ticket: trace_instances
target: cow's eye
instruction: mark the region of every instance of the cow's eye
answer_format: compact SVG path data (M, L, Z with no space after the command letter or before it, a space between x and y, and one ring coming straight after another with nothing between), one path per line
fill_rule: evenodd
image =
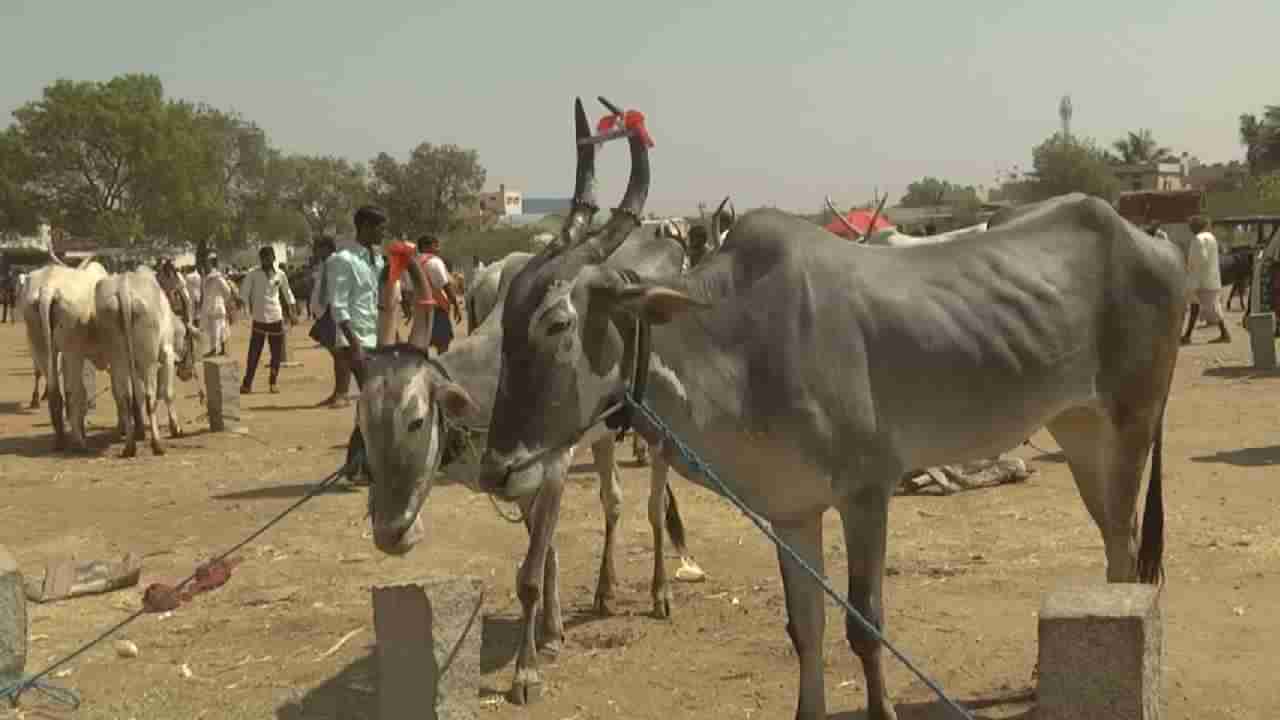
M561 334L566 331L571 327L571 322L568 320L558 320L551 323L547 329L547 333L549 336L553 336Z
M408 430L411 432L416 432L422 429L425 422L425 418L418 418L411 421L408 426Z

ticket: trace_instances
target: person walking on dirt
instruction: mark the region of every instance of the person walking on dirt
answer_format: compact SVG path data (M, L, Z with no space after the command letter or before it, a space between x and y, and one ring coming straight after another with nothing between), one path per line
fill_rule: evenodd
M326 274L331 281L328 303L337 327L336 349L355 377L358 388L362 388L365 377L365 353L376 347L379 304L379 290L385 265L379 250L387 215L375 206L363 206L356 211L354 219L358 248L345 248L329 258ZM354 484L367 484L366 472L351 465L354 458L363 456L363 441L358 425L352 431L348 449L348 479ZM349 405L346 395L349 388L341 387L334 407L345 407Z
M1230 343L1231 337L1224 319L1220 300L1221 282L1217 239L1208 229L1208 222L1201 216L1193 216L1187 224L1195 237L1191 244L1187 259L1189 287L1194 293L1196 303L1191 306L1188 315L1188 324L1181 341L1184 345L1191 343L1191 335L1199 316L1203 314L1206 322L1219 326L1220 334L1212 343Z
M226 349L228 312L235 295L230 284L218 268L218 256L210 252L206 261L208 269L204 281L201 294L202 321L208 338L209 350L205 357L209 358L220 355L226 356Z
M287 339L286 322L292 325L296 301L285 273L277 267L274 249L270 246L265 246L259 251L260 267L256 268L247 275L241 287L241 301L249 307L252 323L246 363L245 375L240 390L241 394L250 394L264 342L270 346L269 391L274 394L278 392L278 377L280 365L283 360L285 343Z

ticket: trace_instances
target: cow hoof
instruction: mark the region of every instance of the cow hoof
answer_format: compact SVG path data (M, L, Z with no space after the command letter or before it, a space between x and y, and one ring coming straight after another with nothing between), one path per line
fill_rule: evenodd
M654 597L653 614L654 618L660 620L669 620L671 617L671 609L672 599L669 592L664 595L660 594Z
M37 399L33 399L29 404L29 409L38 409L40 406L40 401Z
M183 437L185 433L180 426L176 425L170 425L170 433L172 437Z
M134 458L137 454L137 449L135 445L130 444L125 447L122 451L120 457L125 458Z
M527 706L537 702L541 699L543 684L536 670L519 671L511 689L509 701L514 705Z
M165 450L164 446L156 443L152 445L152 449L153 455L158 456L162 456L165 454Z
M558 658L562 649L562 640L550 640L544 642L539 649L539 653L549 659L553 660Z
M606 595L597 593L593 605L593 610L595 614L601 617L609 617L613 615L610 605L612 598Z

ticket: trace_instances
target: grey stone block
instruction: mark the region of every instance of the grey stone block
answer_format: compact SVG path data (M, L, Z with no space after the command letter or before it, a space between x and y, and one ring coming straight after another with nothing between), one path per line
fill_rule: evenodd
M1277 361L1275 343L1276 317L1274 313L1251 313L1247 319L1247 325L1250 335L1253 363L1254 367L1260 369L1272 369L1276 367Z
M0 544L0 687L6 687L20 680L25 670L28 647L28 631L24 582L16 562L5 547Z
M1062 588L1049 593L1044 599L1039 620L1038 720L1159 720L1163 715L1163 624L1159 589L1152 585L1111 583Z
M481 635L483 620L484 585L480 579L469 577L440 577L409 584L372 588L372 599L377 647L379 714L380 720L474 720L478 717Z
M237 360L222 357L205 359L203 363L203 373L206 389L206 404L211 431L237 431L241 426L240 388L241 380L240 366Z

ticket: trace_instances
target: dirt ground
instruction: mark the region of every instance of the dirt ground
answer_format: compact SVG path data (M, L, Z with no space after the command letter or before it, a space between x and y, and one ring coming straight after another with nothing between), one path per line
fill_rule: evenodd
M562 720L791 717L796 695L797 665L785 632L782 594L773 548L729 503L680 479L675 481L693 552L709 576L700 584L677 584L671 622L649 617L650 533L645 514L647 471L632 466L629 444L619 448L627 497L619 558L621 579L615 617L596 618L590 612L603 524L594 476L580 456L568 489L559 534L567 639L559 660L543 665L547 685L541 703L524 709L507 704L520 614L512 583L525 547L524 530L499 519L486 499L455 485L435 491L426 512L429 539L403 559L379 555L368 538L364 491L323 493L246 549L230 583L167 616L145 615L119 634L141 648L137 659L118 658L109 640L75 661L55 682L83 694L83 707L67 717L149 720L185 718L375 718L376 705L370 587L435 574L473 574L487 579L490 591L484 622L482 717ZM283 370L280 395L267 394L264 367L255 394L242 398L249 435L209 434L192 384L183 384L180 405L187 437L170 441L168 455L119 459L110 392L99 398L89 425L97 456L54 455L47 410L28 410L32 371L21 324L0 326L0 536L28 573L38 574L46 557L69 551L84 559L115 558L130 550L147 555L139 588L31 607L29 672L38 671L139 607L141 588L154 581L174 582L272 517L340 464L353 411L314 408L331 383L328 358L295 327L289 349L302 366ZM1280 686L1267 658L1280 643L1280 485L1270 473L1280 458L1275 408L1280 376L1251 371L1247 337L1233 312L1234 344L1209 346L1207 329L1181 355L1165 427L1167 700L1171 718L1272 718L1280 704ZM1009 701L1032 688L1038 607L1045 592L1061 582L1103 579L1103 547L1059 455L1020 450L1038 473L1025 483L943 497L901 497L892 504L886 601L888 636L956 698L977 705L980 718L1030 717L1027 701ZM863 718L864 689L860 667L845 644L841 614L830 603L826 637L828 705L835 719ZM886 657L890 685L903 720L947 719L948 713L904 667ZM827 518L827 573L843 589L845 561L837 515ZM0 717L63 717L64 712L28 692L23 711L0 710ZM233 328L232 355L243 359L245 327ZM1033 438L1043 449L1057 450L1047 432ZM322 658L343 636L357 630L348 643Z

